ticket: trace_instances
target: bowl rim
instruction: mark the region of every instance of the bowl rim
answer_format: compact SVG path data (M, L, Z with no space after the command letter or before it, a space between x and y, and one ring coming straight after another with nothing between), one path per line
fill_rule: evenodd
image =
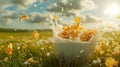
M58 33L54 34L53 35L53 41L54 39L53 43L59 43L60 42L65 43L69 42L67 43L78 43L85 44L95 42L93 41L98 40L99 36L99 34L95 35L97 36L92 36L92 37L89 41L85 42L80 40L81 39L72 40L63 38L59 36L58 37ZM56 41L57 40L59 41Z

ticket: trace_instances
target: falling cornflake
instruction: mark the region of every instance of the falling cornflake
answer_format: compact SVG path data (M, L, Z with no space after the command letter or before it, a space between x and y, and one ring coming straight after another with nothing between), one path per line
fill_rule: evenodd
M27 19L25 20L29 19L29 16L27 15L23 15L19 17L19 21L22 22L23 19Z

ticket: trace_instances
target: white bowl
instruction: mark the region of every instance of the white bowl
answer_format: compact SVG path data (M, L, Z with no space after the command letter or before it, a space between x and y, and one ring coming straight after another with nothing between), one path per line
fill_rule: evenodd
M54 44L53 44L55 51L57 55L58 56L62 55L63 56L65 61L68 63L72 62L73 61L74 61L78 56L82 63L83 62L86 64L88 64L90 55L94 52L94 47L95 49L96 44L95 44L98 39L98 35L94 37L92 37L90 41L86 42L81 42L80 40L76 40L74 41L61 38L58 36L57 37L57 32L56 35L55 33L53 37L54 41Z

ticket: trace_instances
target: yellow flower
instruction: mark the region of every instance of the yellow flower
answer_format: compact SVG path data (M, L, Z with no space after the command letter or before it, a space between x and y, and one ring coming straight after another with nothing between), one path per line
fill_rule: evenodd
M33 37L36 39L40 38L39 37L39 35L37 31L33 31Z
M118 35L120 34L120 32L118 31L116 31L115 34Z
M9 44L5 50L5 51L7 55L11 55L13 50L12 43L9 43Z
M9 36L9 39L14 39L14 37L13 36Z
M115 45L114 52L112 52L112 54L117 55L119 55L120 53L120 45L117 45L116 47Z
M99 53L102 55L104 54L104 51L102 50L101 49Z
M110 53L114 52L110 49L107 49L106 52Z
M23 45L22 46L23 49L27 48L27 44L25 44Z
M3 60L4 62L8 62L9 58L7 57L6 56Z
M34 62L33 58L29 58L27 61L27 62L32 63Z
M49 49L53 49L52 46L49 46Z
M108 57L113 56L111 55L113 54L109 53L104 54Z
M103 49L102 51L102 48L100 46L96 46L95 48L95 52L100 54L103 55L105 53Z
M115 51L111 53L114 55L119 55L120 53L120 51Z
M96 52L100 52L102 50L101 47L97 46L96 45L95 50Z
M106 59L105 63L106 67L115 67L113 66L117 67L118 65L118 61L115 61L115 59L111 57L110 57L106 58Z
M76 23L80 23L81 21L80 17L75 17L74 20Z
M100 41L99 45L103 50L106 46L106 45L105 41Z
M112 46L114 46L118 45L118 42L114 41L112 41Z
M2 45L0 45L0 52L1 50L4 46Z
M53 16L53 20L57 20L59 18L57 16Z

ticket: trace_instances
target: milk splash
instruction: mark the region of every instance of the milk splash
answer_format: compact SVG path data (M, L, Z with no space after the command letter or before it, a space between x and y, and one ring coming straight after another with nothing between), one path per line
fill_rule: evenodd
M96 36L92 36L92 38L88 41L87 42L81 41L82 40L78 37L74 40L66 39L59 36L58 34L62 32L63 30L63 25L62 25L57 22L57 18L55 21L54 18L49 12L48 17L50 21L51 26L52 24L51 28L53 32L53 38L55 42L61 42L65 43L68 42L81 43L89 43L94 41L94 39L95 41L97 37L98 39L98 35Z

